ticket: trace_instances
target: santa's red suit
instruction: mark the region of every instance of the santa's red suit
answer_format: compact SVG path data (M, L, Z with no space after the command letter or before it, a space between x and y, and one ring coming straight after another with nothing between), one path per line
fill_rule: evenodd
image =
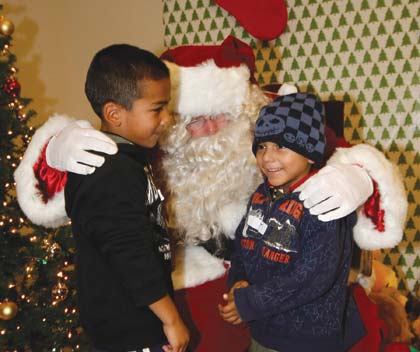
M173 277L176 294L175 300L192 334L191 347L193 351L206 351L244 352L250 343L247 327L229 325L219 317L217 305L223 304L222 295L226 290L226 274L228 266L229 240L233 238L235 229L245 211L249 197L261 180L251 149L252 141L252 129L260 108L268 99L254 81L255 60L252 50L249 46L233 37L228 37L221 45L207 46L183 46L165 52L162 56L170 70L172 87L170 108L174 112L175 123L161 143L164 154L162 163L170 202L170 227L174 228L180 240L176 255L176 263ZM401 239L407 204L403 185L398 170L377 149L365 144L339 149L328 161L327 166L313 178L321 186L334 181L344 166L366 170L376 185L373 195L359 210L357 224L354 230L354 238L359 247L370 250L395 246ZM53 135L58 139L65 128L78 128L73 119L66 116L53 116L35 133L22 161L15 173L19 204L29 219L35 223L49 227L61 226L68 222L64 207L63 189L66 181L66 173L52 169L46 162L45 147ZM357 185L349 183L344 189L357 192Z

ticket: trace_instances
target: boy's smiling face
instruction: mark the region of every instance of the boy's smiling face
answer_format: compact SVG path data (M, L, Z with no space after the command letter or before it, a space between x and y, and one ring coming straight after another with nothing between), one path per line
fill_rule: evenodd
M130 110L127 110L120 107L120 125L116 127L118 130L111 131L121 136L138 145L149 148L154 147L157 143L161 134L170 121L171 117L168 111L168 105L170 98L170 78L166 78L159 80L149 80L142 82L142 89L143 95L141 98L134 101Z
M297 153L285 147L281 147L275 143L269 142L263 142L258 145L256 156L257 163L260 170L267 178L270 184L274 186L282 186L286 192L289 188L289 187L308 174L313 163L314 162Z

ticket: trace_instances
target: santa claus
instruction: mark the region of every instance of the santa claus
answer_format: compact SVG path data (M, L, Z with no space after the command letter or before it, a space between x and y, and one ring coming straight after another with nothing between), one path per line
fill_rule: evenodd
M231 36L219 45L201 46L182 46L165 52L162 56L170 70L172 90L171 107L175 122L161 141L163 153L162 166L167 192L169 215L168 223L178 238L175 269L173 275L177 304L192 333L191 348L195 351L245 351L249 343L247 327L235 327L224 322L218 315L217 304L222 302L232 238L243 214L250 196L261 180L252 151L252 131L259 109L269 100L254 80L255 59L252 49L246 44ZM407 204L403 185L397 168L386 160L382 154L369 145L362 144L348 148L339 148L320 172L299 188L306 207L325 221L344 216L359 207L358 223L354 232L356 243L363 249L393 248L401 239ZM116 152L115 144L84 121L76 121L66 116L54 116L35 133L22 161L15 173L19 204L30 220L38 224L51 227L63 225L68 221L64 207L63 191L66 180L66 172L91 173L104 162L102 156L89 154L86 150L94 150L111 154Z

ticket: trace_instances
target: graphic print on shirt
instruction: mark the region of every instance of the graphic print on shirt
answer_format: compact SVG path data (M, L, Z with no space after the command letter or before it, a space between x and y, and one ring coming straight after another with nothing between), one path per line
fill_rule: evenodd
M264 215L262 209L254 209L251 207L248 213L245 225L243 231L242 236L246 238L250 237L251 238L257 239L261 238L264 234L267 228L267 224L263 220Z
M170 241L163 215L162 210L163 202L164 198L160 190L156 186L153 180L152 175L152 171L150 167L146 166L144 170L147 176L148 183L147 187L146 202L147 205L150 210L149 214L150 218L152 224L154 224L156 234L160 237L157 238L159 252L162 254L165 260L170 260L171 258Z
M156 186L153 180L152 176L153 174L151 168L147 165L144 169L147 176L148 182L147 190L146 205L151 206L152 210L151 215L153 220L159 224L160 226L165 227L165 225L162 214L162 203L164 198L160 190ZM155 204L156 202L156 206L152 206Z
M263 240L267 245L278 250L289 252L297 253L298 251L297 245L298 241L298 234L294 225L290 223L290 220L288 219L283 223L274 218L270 218L268 224L269 222L269 229L266 235Z

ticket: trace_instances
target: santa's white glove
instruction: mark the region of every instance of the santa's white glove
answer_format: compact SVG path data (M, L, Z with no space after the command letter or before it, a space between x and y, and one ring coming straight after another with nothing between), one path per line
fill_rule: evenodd
M49 166L61 171L68 171L84 175L93 173L96 167L100 167L104 162L104 157L90 153L86 150L90 150L114 155L117 151L117 147L114 141L101 132L94 129L92 125L87 121L79 120L69 124L49 141L46 151L46 161Z
M349 214L365 202L373 192L373 184L371 179L366 170L356 165L346 164L335 164L326 166L296 189L296 191L301 191L299 198L304 201L304 206L309 209L311 214L318 216L319 220L324 221L328 221L341 218Z

